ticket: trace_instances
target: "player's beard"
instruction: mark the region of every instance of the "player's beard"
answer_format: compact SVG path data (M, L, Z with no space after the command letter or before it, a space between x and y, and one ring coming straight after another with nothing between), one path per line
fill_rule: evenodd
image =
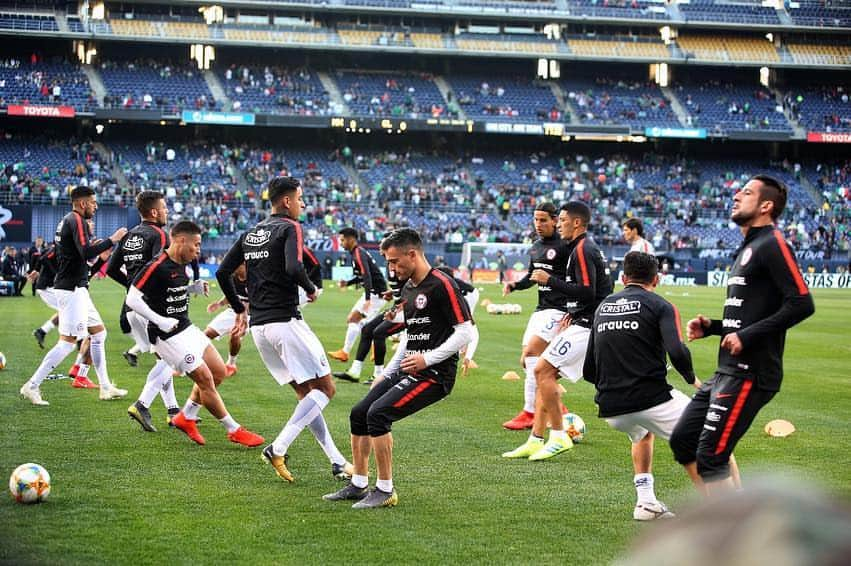
M756 212L745 212L740 209L731 214L731 220L739 226L743 226L747 224L756 216Z

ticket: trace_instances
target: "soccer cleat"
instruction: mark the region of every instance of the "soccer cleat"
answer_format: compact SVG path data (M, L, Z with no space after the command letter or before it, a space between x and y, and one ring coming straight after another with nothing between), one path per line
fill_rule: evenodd
M507 458L527 458L541 449L544 445L543 439L535 438L529 438L524 444L513 450L502 454L502 457Z
M69 377L76 378L79 370L79 364L74 363L68 373Z
M330 357L336 360L343 362L347 362L349 359L349 354L342 350L330 351L328 353Z
M137 367L138 363L138 356L129 352L130 351L126 351L122 353L122 355L131 367Z
M353 474L353 466L348 461L343 464L332 464L332 474L335 479L340 480L349 480Z
M141 426L143 430L150 432L158 432L152 422L151 415L149 409L145 407L138 401L137 401L127 409L128 414L130 418L137 421Z
M226 364L225 368L226 370L225 375L226 377L230 377L237 373L238 367L234 364Z
M510 420L502 424L503 427L510 430L518 430L531 429L534 423L534 413L523 410Z
M127 390L118 388L113 384L109 384L101 387L99 395L100 400L109 400L122 398L126 396L128 392Z
M539 461L551 458L557 455L567 451L573 448L573 443L569 436L565 436L565 439L551 439L536 452L528 457L529 461Z
M373 384L376 378L374 377L372 378L371 378L363 382L362 381L363 385L370 386Z
M193 441L200 445L205 445L206 442L204 438L197 429L196 422L192 420L186 419L184 415L181 411L171 419L171 424L186 434Z
M388 492L375 488L368 493L364 498L352 505L352 509L365 509L385 507L394 507L398 502L398 496L396 491Z
M254 447L258 446L264 442L264 438L256 433L250 431L244 427L240 426L237 430L228 433L228 437L230 441L236 443L249 447Z
M279 456L275 455L272 449L272 445L267 445L262 452L262 459L269 463L275 470L278 477L290 483L294 482L294 478L287 467L288 455Z
M26 399L30 401L33 405L42 406L48 406L50 403L42 399L40 389L38 388L31 388L28 383L25 383L19 391L21 396Z
M85 376L81 376L77 375L72 382L71 386L75 388L92 389L98 388L98 386Z
M333 373L333 377L354 383L359 383L359 378L352 376L348 372L344 371L345 372L337 372Z
M352 500L359 501L366 497L369 491L367 487L359 488L350 483L334 493L323 495L323 499L327 501L337 501Z
M658 519L670 519L675 517L674 513L670 512L665 504L659 501L649 503L639 503L635 505L633 516L634 520L641 521L650 521Z
M44 349L44 341L46 337L46 333L40 328L36 328L32 333L41 349Z

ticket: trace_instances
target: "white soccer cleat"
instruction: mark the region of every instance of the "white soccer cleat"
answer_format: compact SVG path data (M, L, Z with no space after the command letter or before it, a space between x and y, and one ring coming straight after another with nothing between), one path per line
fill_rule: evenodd
M99 396L100 400L109 400L123 398L128 394L128 390L117 388L114 384L110 384L105 386L101 386Z
M48 406L50 403L42 399L40 389L38 388L31 388L28 383L25 383L20 390L21 396L30 401L33 405L42 406Z
M650 521L658 519L670 519L675 517L675 514L668 510L667 506L663 503L659 501L651 503L639 503L635 505L633 516L634 520L643 521Z

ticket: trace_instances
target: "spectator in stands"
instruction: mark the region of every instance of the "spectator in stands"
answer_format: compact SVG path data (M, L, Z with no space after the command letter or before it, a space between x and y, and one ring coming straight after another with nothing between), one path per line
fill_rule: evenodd
M13 282L14 284L14 296L22 296L22 290L26 283L26 279L22 274L22 266L19 261L17 248L8 245L5 249L5 254L2 260L2 269L0 270L3 280Z

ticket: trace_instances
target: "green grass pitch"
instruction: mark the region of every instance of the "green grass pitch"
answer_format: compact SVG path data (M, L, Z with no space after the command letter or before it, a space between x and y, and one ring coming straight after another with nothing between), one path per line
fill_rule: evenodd
M553 563L606 564L623 552L642 527L631 520L634 497L628 440L596 417L591 384L567 385L566 404L588 424L587 440L568 453L546 462L506 461L499 454L522 443L526 433L505 431L499 424L516 413L522 402L522 382L501 381L504 371L518 368L519 342L536 294L532 290L509 297L524 306L522 316L492 316L476 310L482 340L476 359L482 367L458 382L450 398L395 426L395 483L401 499L397 508L360 513L320 498L341 485L332 479L329 463L307 430L289 450L296 484L282 483L260 459L260 449L247 449L228 442L220 425L206 413L201 428L209 443L202 448L164 425L165 410L158 399L152 408L160 433L143 433L125 411L140 390L153 359L145 356L137 369L128 367L120 354L131 342L118 331L117 317L122 294L115 283L99 281L92 284L93 297L107 323L110 377L131 392L127 400L102 402L95 391L73 390L67 380L46 382L41 390L51 406L35 408L18 397L18 390L44 356L29 333L52 313L36 298L0 299L0 347L9 364L0 374L0 471L9 474L20 463L33 461L44 465L52 476L52 493L45 505L23 506L0 497L0 561L7 563L293 563ZM736 451L746 484L759 471L783 472L817 483L845 498L851 496L851 445L846 427L851 421L851 337L848 328L851 292L815 291L817 314L788 334L783 390L763 412ZM263 367L249 338L240 357L239 372L220 388L233 417L271 441L290 415L296 399L290 388L278 386ZM346 314L358 295L331 288L306 311L306 319L328 350L341 347ZM654 469L657 495L675 509L693 495L686 476L673 461L668 446L659 442ZM365 386L338 382L338 391L325 413L331 430L343 453L349 455L348 410L366 392ZM723 300L723 289L665 288L659 291L678 306L685 320L700 312L718 316ZM717 338L691 345L699 377L708 377L714 368ZM775 418L790 419L799 431L787 439L770 439L761 432L766 422ZM192 305L194 323L203 328L210 318L201 299ZM501 303L496 286L488 286L482 296ZM178 399L185 400L189 382L178 380ZM678 375L669 376L676 387L689 391Z

